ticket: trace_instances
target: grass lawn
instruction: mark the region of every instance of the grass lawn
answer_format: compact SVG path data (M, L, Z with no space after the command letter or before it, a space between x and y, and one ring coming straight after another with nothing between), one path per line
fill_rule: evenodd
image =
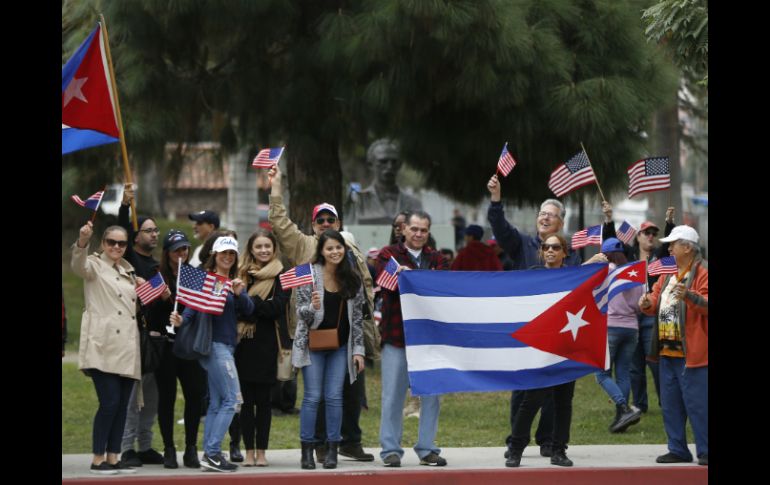
M442 397L440 423L436 443L443 447L474 447L501 446L501 458L504 438L509 432L509 412L510 392L449 394ZM608 403L608 399L592 375L578 380L573 404L573 417L571 431L571 444L666 444L661 414L653 393L650 411L643 415L641 422L622 434L611 434L606 430L614 415L614 406ZM62 368L63 393L62 398L62 453L90 453L92 420L98 405L91 381L78 371L76 363L63 363ZM378 438L380 418L380 372L377 368L368 370L366 383L369 409L362 412L360 424L363 431L363 446L379 448ZM299 416L273 417L269 448L276 449L299 448ZM417 418L405 418L403 445L406 450L415 444L417 436ZM184 425L175 424L175 444L178 450L184 450ZM154 426L153 448L163 451L163 446L157 422ZM183 398L180 388L175 409L175 421L182 418ZM302 384L300 377L297 408L301 404ZM198 438L199 450L203 429L201 425ZM694 441L688 425L688 442ZM225 437L225 450L229 443L229 437ZM648 385L653 389L651 376Z

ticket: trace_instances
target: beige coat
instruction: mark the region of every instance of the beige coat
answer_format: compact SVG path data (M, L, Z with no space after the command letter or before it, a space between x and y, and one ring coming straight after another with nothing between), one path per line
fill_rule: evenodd
M85 307L81 322L79 356L78 365L79 369L97 369L101 371L139 380L141 376L140 339L136 318L136 294L134 284L134 267L122 258L116 265L104 254L94 253L88 257L88 248L79 248L75 242L72 247L71 267L76 274L84 279Z
M282 196L275 196L271 195L268 218L281 251L288 259L290 264L294 266L310 262L315 253L318 242L318 237L304 234L299 229L288 217ZM366 353L366 357L378 360L380 359L380 334L372 317L363 320ZM349 242L348 243L356 259L358 270L363 278L365 290L364 294L370 309L374 312L373 297L373 282L367 267L365 258L357 246ZM296 308L296 292L292 292L287 320L290 335L294 335L297 323Z

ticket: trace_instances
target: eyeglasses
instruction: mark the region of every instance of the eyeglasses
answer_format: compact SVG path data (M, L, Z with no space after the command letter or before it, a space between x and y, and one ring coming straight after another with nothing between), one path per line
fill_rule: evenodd
M562 246L559 244L545 244L545 243L541 245L542 252L546 252L550 249L552 249L557 252L562 250Z
M642 231L642 234L646 236L657 236L658 232L659 231L653 230L644 230L646 231Z
M158 227L153 228L142 229L139 231L148 234L159 234L160 230Z
M324 224L322 223L326 222L330 224L334 224L337 220L337 217L325 217L327 218L322 217L318 217L315 219L315 223L319 225Z
M560 215L545 211L540 211L538 214L539 217L558 218L560 218Z
M120 248L126 248L129 241L125 240L116 240L108 238L107 238L103 240L109 247L117 246Z

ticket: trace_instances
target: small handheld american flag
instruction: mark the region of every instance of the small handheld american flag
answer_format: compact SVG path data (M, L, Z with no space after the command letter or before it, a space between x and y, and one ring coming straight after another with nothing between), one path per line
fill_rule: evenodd
M617 238L622 241L626 244L630 245L637 231L631 224L624 220L622 224L618 228L616 231Z
M84 201L77 195L72 195L70 199L80 206L96 211L103 197L104 191L102 190L94 194Z
M181 266L179 274L179 281L177 293L177 300L186 306L202 312L220 316L224 311L227 294L231 287L231 280L213 273L206 272L186 264Z
M313 275L311 263L307 263L302 265L297 266L282 274L279 277L282 289L288 289L309 284L313 284Z
M595 225L574 233L571 241L572 249L576 249L591 245L601 245L602 241L601 237L602 229L602 225Z
M279 148L268 148L261 150L255 158L252 163L252 167L259 168L270 168L276 164L277 164L283 152L285 147Z
M666 274L676 274L678 271L676 263L675 257L671 256L667 256L657 260L652 263L648 265L648 273L650 276L654 276Z
M398 273L399 265L392 255L387 264L376 280L376 284L391 291L395 291L398 287Z
M136 288L136 293L142 304L147 305L156 299L166 290L167 286L160 272L157 273L157 274Z
M640 160L631 165L627 171L629 176L629 198L630 198L640 193L663 190L671 187L670 174L670 166L668 157L653 157Z
M502 150L498 163L498 169L503 176L507 176L515 166L516 162L510 153L507 148L507 141Z
M581 151L566 162L558 166L551 174L548 184L549 189L558 197L566 194L575 189L591 183L596 183L596 178L585 151Z

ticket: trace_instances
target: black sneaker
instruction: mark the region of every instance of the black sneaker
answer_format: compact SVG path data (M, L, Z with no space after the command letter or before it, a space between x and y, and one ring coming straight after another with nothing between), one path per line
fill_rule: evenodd
M611 426L610 431L613 433L622 433L630 426L639 423L641 415L641 411L634 407L630 407L626 405L621 405L621 414L617 421Z
M550 463L553 465L561 466L565 467L569 467L573 466L573 462L567 457L564 451L554 451L550 459Z
M704 466L708 466L708 454L705 454L698 457L697 461L698 465Z
M91 464L90 468L90 472L94 474L107 475L117 475L118 471L105 461L104 461L98 465Z
M447 461L434 452L432 452L420 459L420 465L447 466Z
M657 457L656 460L657 463L663 463L667 464L674 463L688 463L692 462L692 458L687 459L679 456L673 453L669 452L669 453Z
M505 464L506 467L519 467L522 455L521 452L517 452L510 450L507 457Z
M121 456L120 461L131 467L142 467L142 462L139 457L136 451L132 449L129 449L122 453Z
M355 459L355 460L365 462L369 462L374 461L374 455L365 452L362 447L360 443L355 445L349 445L341 446L338 450L339 455Z
M192 468L200 468L200 462L198 458L196 446L194 445L187 445L183 457L183 462L185 467Z
M552 457L553 455L552 445L550 444L544 444L540 446L540 455L544 457Z
M400 457L396 454L390 454L383 459L384 465L387 467L399 467L401 466L401 462Z
M200 462L202 470L208 470L220 472L234 472L239 466L229 462L228 462L221 452L209 457L205 452Z
M131 467L127 465L121 461L118 461L118 462L110 466L120 474L130 474L135 473L138 471L136 469Z
M142 464L157 464L159 465L164 464L164 459L162 455L157 451L151 448L147 450L137 452L137 455L140 460Z

